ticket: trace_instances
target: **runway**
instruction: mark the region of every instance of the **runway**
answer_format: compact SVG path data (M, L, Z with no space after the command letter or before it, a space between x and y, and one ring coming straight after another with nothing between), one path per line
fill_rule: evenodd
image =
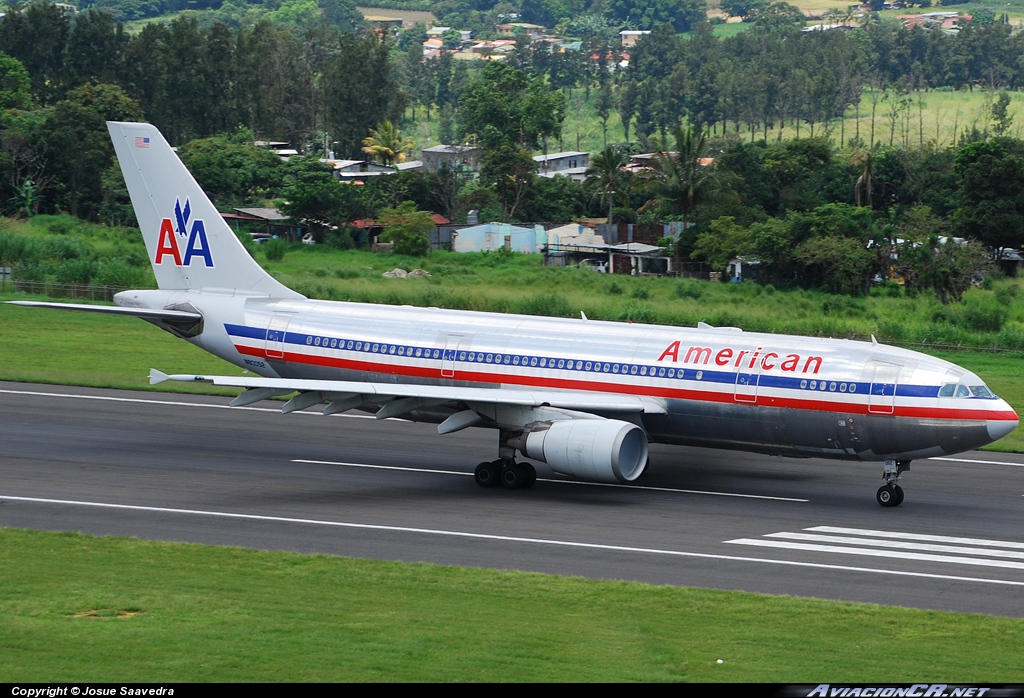
M984 452L915 462L902 482L907 499L899 509L882 509L873 496L881 481L881 465L773 458L736 452L652 446L650 469L633 488L568 482L538 465L539 482L530 490L481 489L472 482L473 466L496 455L496 433L472 429L441 437L434 427L356 414L323 417L314 411L281 415L273 402L231 409L227 398L7 383L0 384L0 526L89 533L529 571L804 596L1024 617L1024 456Z

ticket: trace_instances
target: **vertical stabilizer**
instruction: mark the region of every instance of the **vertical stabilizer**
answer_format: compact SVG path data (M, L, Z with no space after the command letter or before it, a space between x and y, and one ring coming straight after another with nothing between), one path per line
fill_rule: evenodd
M108 126L158 284L161 289L200 290L204 288L230 289L264 294L280 298L297 298L302 297L273 278L251 257L159 131L151 124L108 122Z

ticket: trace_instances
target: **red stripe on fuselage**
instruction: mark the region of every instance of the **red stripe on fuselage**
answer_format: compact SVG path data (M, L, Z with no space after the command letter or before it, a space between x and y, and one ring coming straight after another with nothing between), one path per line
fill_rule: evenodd
M540 388L549 388L635 395L664 398L814 411L881 416L913 417L972 421L999 420L1018 421L1018 416L1013 412L986 410L904 406L896 405L894 413L869 412L867 404L835 401L772 396L759 393L756 403L735 400L734 393L654 386L644 386L605 382L508 374L497 374L468 370L459 366L456 378L441 378L439 367L424 367L399 364L388 364L332 357L285 352L283 362L320 366L366 372L426 378L438 381L451 380L492 384L509 384ZM268 359L265 349L236 344L235 348L242 354ZM274 357L273 361L281 361L281 357Z

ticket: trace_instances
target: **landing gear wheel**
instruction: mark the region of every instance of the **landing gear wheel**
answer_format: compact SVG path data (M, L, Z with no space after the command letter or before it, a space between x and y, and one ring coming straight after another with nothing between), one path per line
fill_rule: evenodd
M514 462L503 465L501 469L501 482L503 486L508 489L520 489L528 486L529 478L528 472L524 466Z
M896 507L902 500L901 494L903 490L897 486L887 485L880 487L876 494L876 498L879 504L884 507Z
M904 499L904 492L902 488L898 485L894 485L893 488L896 494L896 501L894 506L899 506L903 503Z
M481 462L476 468L474 472L474 479L477 484L482 487L492 487L498 483L500 473L499 464L492 462Z
M520 466L526 471L526 481L523 488L529 488L533 486L537 479L537 474L533 465L528 463L524 463Z

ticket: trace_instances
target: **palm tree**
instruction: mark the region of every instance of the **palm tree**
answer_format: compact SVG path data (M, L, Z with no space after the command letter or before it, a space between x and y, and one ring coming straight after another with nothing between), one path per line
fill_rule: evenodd
M655 157L655 167L647 177L647 189L655 196L645 207L655 201L672 213L682 215L683 229L688 227L689 217L697 206L719 200L733 193L726 173L717 167L708 149L706 133L694 131L693 127L677 126L673 135L676 145L676 153L658 152ZM675 260L677 273L679 268L679 245L675 245Z
M403 135L400 129L395 126L391 121L385 120L375 129L370 129L368 137L363 140L363 152L380 159L388 166L405 161L406 153L413 148L414 144L412 139Z
M872 208L872 198L873 182L875 166L875 159L872 151L859 151L852 156L851 160L851 164L861 169L861 173L855 184L855 206L862 206L861 190L863 189L865 196L865 204L868 208Z
M676 145L676 153L659 151L655 157L655 169L648 175L647 188L654 195L654 199L673 213L682 214L685 229L690 213L698 206L718 199L731 191L725 173L717 168L709 152L705 133L695 132L693 128L678 126L673 134Z
M627 162L626 155L613 146L607 146L591 160L591 164L585 172L584 189L598 193L607 202L608 210L608 223L612 224L614 199L618 192L620 199L626 198L627 176L623 169Z

